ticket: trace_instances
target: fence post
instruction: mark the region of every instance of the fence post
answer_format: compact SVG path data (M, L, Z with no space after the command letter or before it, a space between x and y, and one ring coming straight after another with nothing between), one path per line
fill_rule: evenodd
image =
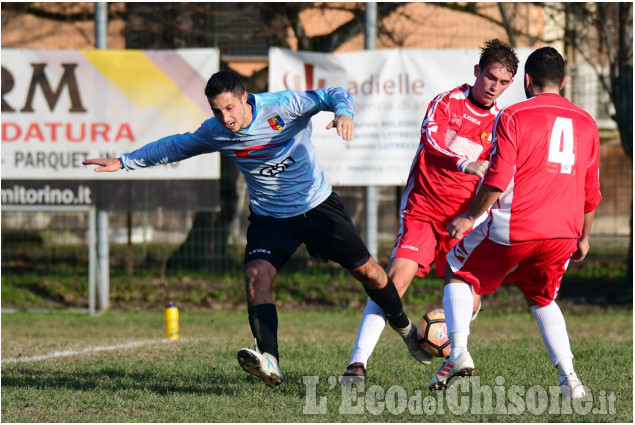
M96 243L97 239L96 234L96 210L94 207L90 207L89 214L89 228L88 232L89 246L89 293L88 297L89 303L89 313L91 316L96 314L96 282L97 260Z
M378 239L377 235L378 231L377 208L377 198L378 188L375 186L366 186L365 193L365 203L366 243L371 255L377 259L378 251ZM365 2L365 50L371 50L376 48L376 32L377 10L377 4L372 2Z
M109 300L109 241L108 237L109 229L109 221L108 212L100 209L97 213L97 223L98 229L97 233L98 253L98 302L99 311L103 312L108 308ZM106 2L97 2L95 5L95 40L96 48L101 49L107 49L108 6Z

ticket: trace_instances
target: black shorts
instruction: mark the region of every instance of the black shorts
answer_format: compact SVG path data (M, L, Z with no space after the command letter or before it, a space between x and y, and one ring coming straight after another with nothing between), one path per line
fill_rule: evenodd
M286 264L301 243L305 244L308 252L312 257L325 261L332 260L347 269L353 269L364 265L370 258L370 254L363 240L357 232L338 195L333 192L326 200L316 207L304 214L287 218L278 218L251 213L249 217L250 223L247 232L247 245L245 251L245 264L255 259L263 259L268 261L279 271L282 266Z

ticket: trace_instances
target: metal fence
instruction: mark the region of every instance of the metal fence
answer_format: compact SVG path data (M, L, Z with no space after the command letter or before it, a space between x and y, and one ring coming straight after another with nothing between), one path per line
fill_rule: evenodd
M231 198L233 212L229 218L224 210L215 213L179 212L160 210L145 212L110 212L110 262L111 276L133 276L151 271L161 278L170 273L186 273L197 270L241 276L248 210L244 182L239 176L221 184L221 199ZM25 279L33 292L44 293L57 285L67 285L65 304L85 309L88 302L86 282L89 278L88 218L86 212L52 211L15 211L2 208L2 283L15 278ZM221 47L225 54L262 55L276 38L251 34L244 40L228 39L227 34L232 31L237 15L219 6L213 16L199 14L183 5L163 10L163 21L156 22L150 32L141 30L150 21L141 19L147 4L129 4L127 22L124 4L113 2L110 6L111 22L109 40L118 30L129 47L141 48L192 47L203 45ZM593 273L599 276L612 274L611 268L624 266L633 260L630 252L632 211L632 163L622 150L614 130L602 141L601 182L604 199L597 212L592 234L591 261L608 267L596 267ZM92 3L52 3L34 14L30 2L11 7L3 3L2 24L2 47L55 48L90 48L94 45ZM401 187L380 187L378 201L378 260L383 265L387 264L398 227ZM599 119L614 129L610 118L611 110L595 79L580 68L575 79L573 96L582 103L597 110ZM336 187L358 230L364 234L364 187ZM310 273L320 268L330 270L330 265L322 266L312 260L302 247L287 268ZM201 28L206 31L192 31L180 39L165 34L178 26L172 19L188 20L188 28ZM28 15L21 42L11 24L22 14ZM66 30L47 31L48 26L34 24L38 19L61 22ZM28 298L28 290L21 294L5 294L3 285L3 308L7 299ZM205 220L209 224L200 228L191 227L195 219ZM121 47L109 42L109 47ZM148 33L155 36L145 40ZM193 241L184 247L185 240Z
M2 210L1 220L2 232L2 253L1 257L3 281L3 308L28 304L31 296L40 296L51 301L51 305L62 303L73 308L95 314L97 301L96 260L96 215L94 207L84 206L23 206L19 207L5 206ZM6 284L13 279L19 281L20 285L14 286ZM102 290L102 297L107 297L106 293Z

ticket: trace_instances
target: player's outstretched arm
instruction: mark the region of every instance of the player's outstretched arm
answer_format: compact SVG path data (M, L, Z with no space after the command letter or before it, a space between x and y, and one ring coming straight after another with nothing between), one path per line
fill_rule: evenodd
M328 124L326 128L328 130L332 128L337 128L337 134L342 137L345 141L349 141L353 139L354 133L354 123L352 118L346 115L340 115L335 117L335 119Z
M120 158L93 158L91 159L87 159L81 163L85 165L97 165L100 167L95 168L94 171L99 172L111 172L118 171L122 168Z

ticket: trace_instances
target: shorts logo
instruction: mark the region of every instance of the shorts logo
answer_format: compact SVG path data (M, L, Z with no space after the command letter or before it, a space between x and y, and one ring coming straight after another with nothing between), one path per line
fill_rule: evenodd
M417 247L410 245L403 245L400 248L404 249L408 249L418 252L418 247Z
M282 130L285 124L283 120L282 120L280 116L273 116L275 117L269 119L268 122L272 129L277 130Z
M462 263L465 262L466 258L467 258L468 254L464 247L464 239L462 239L459 243L455 245L454 249L453 249L455 257Z
M248 255L252 255L256 253L262 253L266 254L271 255L271 253L269 250L265 249L257 248L259 249L255 249L249 252Z

